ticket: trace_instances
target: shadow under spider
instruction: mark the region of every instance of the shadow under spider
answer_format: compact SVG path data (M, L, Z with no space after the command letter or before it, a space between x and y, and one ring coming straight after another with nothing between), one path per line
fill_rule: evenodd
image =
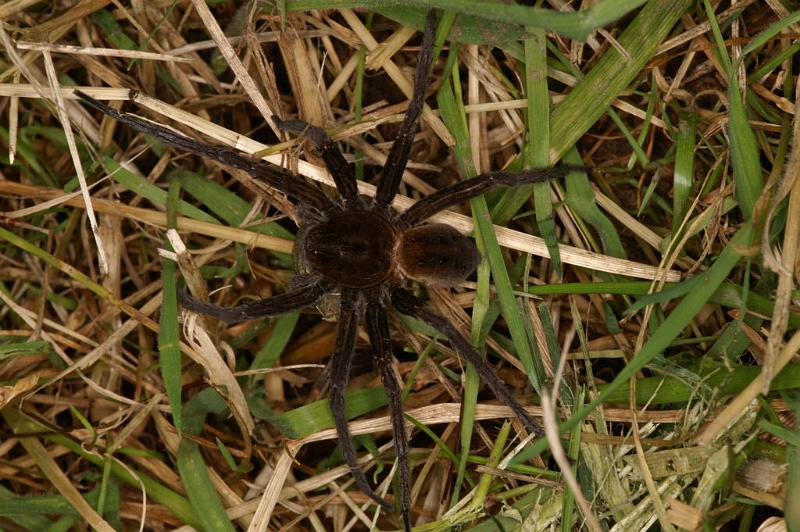
M341 450L359 488L387 511L395 511L392 505L374 492L357 462L345 412L345 392L353 356L359 322L363 318L374 353L374 361L386 391L398 463L400 507L404 530L411 530L411 514L408 434L404 421L400 386L392 371L392 355L387 312L395 310L418 319L444 334L455 350L473 366L498 399L513 410L529 432L542 437L542 428L523 408L493 370L452 323L429 308L406 288L409 280L437 286L453 286L463 281L475 268L480 257L473 241L446 224L423 224L433 214L496 188L541 182L588 169L580 166L563 166L512 173L503 171L490 172L453 184L422 199L402 213L391 207L403 175L423 105L433 58L433 38L437 20L433 12L429 13L417 64L412 97L399 132L390 149L374 198L359 196L353 171L336 145L323 129L295 120L277 122L283 130L303 135L317 147L336 185L340 197L334 200L303 178L269 162L245 155L231 148L203 143L131 114L120 112L76 90L76 94L87 104L142 133L148 134L167 144L245 171L300 203L302 216L297 239L299 266L301 270L286 293L228 308L201 301L181 291L178 297L184 308L231 323L277 315L311 306L329 294L340 293L336 342L329 375L329 399Z

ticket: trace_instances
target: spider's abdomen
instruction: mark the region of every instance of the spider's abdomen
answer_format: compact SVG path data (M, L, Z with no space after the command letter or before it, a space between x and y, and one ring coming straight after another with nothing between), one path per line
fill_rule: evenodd
M451 226L444 224L428 224L411 229L403 233L397 252L397 259L402 273L409 278L437 286L454 286L465 280L475 269L480 259L480 256L474 242Z
M378 285L387 279L394 271L393 255L396 241L396 232L388 222L375 214L364 211L339 213L326 221L309 229L300 245L302 249L301 259L305 268L312 273L318 273L339 286L351 288L367 288Z

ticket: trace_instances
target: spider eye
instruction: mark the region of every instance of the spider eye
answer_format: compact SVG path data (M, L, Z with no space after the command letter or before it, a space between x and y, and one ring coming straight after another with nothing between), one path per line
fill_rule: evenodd
M475 270L480 257L473 240L461 234L454 228L445 224L429 224L411 229L403 234L397 252L397 258L401 271L409 278L436 286L453 286L462 282Z

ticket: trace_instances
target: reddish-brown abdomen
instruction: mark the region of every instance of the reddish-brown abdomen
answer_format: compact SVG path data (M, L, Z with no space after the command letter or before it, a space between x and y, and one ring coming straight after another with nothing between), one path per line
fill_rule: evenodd
M401 237L397 252L397 259L401 272L409 278L438 286L454 286L465 280L475 269L480 259L480 256L473 240L461 234L454 228L445 224L428 224L408 230Z

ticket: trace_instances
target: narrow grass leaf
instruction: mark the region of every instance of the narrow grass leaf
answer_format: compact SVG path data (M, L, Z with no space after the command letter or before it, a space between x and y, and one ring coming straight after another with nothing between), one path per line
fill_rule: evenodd
M592 226L599 237L603 247L603 252L608 255L620 258L627 258L620 236L616 228L609 218L599 208L595 200L595 194L587 174L580 172L571 172L566 176L565 181L566 192L565 196L567 204L579 218ZM582 164L576 150L572 148L564 161L571 164Z
M792 430L781 425L780 425L763 420L759 424L759 428L776 437L781 439L789 445L800 447L800 434Z
M657 186L660 180L661 174L661 167L656 168L642 198L641 203L637 212L637 217L640 217L642 214L648 207L657 190Z
M639 140L635 138L633 134L620 117L616 110L609 108L607 113L630 146L634 154L631 162L637 160L645 167L650 165L651 163L650 159L644 150ZM628 166L632 167L632 164Z
M729 82L729 113L728 131L730 139L730 148L736 188L736 197L744 219L748 220L752 218L754 206L764 186L759 153L755 136L751 128L745 107L741 97L736 79L732 78Z
M158 339L159 359L159 367L169 402L174 424L180 434L182 423L182 358L180 348L176 284L177 266L172 259L162 258L162 283L163 297L160 315ZM180 181L173 181L170 186L167 202L167 218L168 228L176 229L176 213L180 187ZM172 250L169 241L165 238L162 245L167 249Z
M476 370L468 364L463 381L463 390L460 429L460 442L461 452L457 467L456 480L450 500L450 507L456 506L460 498L461 489L466 471L467 458L471 449L472 436L474 432L475 414L480 386L480 379ZM483 326L488 324L489 299L491 270L488 262L484 257L477 267L477 288L473 305L470 341L479 353L486 340L489 328ZM482 244L478 243L479 252L485 257L480 248Z
M228 411L228 406L219 394L212 388L206 388L192 397L186 404L182 426L184 434L178 448L176 459L179 474L188 498L198 517L204 530L225 531L236 531L227 515L224 506L210 479L207 466L197 443L185 436L200 434L207 415L218 415Z
M180 180L183 189L227 224L233 226L240 226L245 220L252 208L251 204L218 183L193 172L184 171L176 174L174 178ZM250 229L257 232L291 240L295 240L295 234L275 222L269 222Z
M673 174L673 225L672 229L673 239L677 234L678 228L687 212L689 205L689 194L693 183L694 151L697 123L695 113L687 112L680 117L676 141L675 162Z
M732 66L725 42L716 19L713 8L708 0L703 1L709 20L717 51L723 66L728 74L728 133L730 140L730 150L736 189L736 197L745 220L751 220L755 204L762 191L764 184L756 138L750 124L745 103L739 89L739 82L737 76L738 68Z
M497 295L502 310L502 314L507 323L516 352L526 370L527 376L537 390L541 379L534 372L532 351L528 342L522 317L519 313L508 273L502 253L499 247L485 199L478 197L470 201L477 239L481 240L481 246L489 261ZM468 133L461 103L454 94L453 87L459 88L458 83L447 83L441 87L437 97L443 121L456 140L455 151L457 161L465 178L474 177L477 173L473 165L469 147ZM455 68L452 77L457 80Z
M508 440L511 429L511 422L507 419L501 427L496 436L489 454L486 464L489 468L496 469L501 461L504 449ZM483 507L495 477L492 473L483 473L480 477L471 502L472 506L478 508Z
M566 489L562 501L562 512L563 518L561 521L561 528L562 532L571 532L573 529L573 523L580 517L576 512L575 493L570 489ZM567 452L571 462L573 475L577 476L580 463L579 457L580 455L581 431L577 430L571 433Z
M334 423L327 398L294 409L276 416L271 420L286 438L295 439L301 439L322 430L334 427ZM346 410L348 419L352 419L386 405L387 401L385 390L381 387L356 390L346 394Z
M130 38L120 26L111 13L105 10L96 10L90 17L91 22L98 26L114 46L116 48L128 50L136 50L138 45Z
M409 8L418 8L420 19L416 24L407 19L410 9L403 13L406 17L396 19L405 24L420 28L424 26L424 10L435 8L460 14L460 18L473 17L467 20L473 24L476 30L472 34L481 34L483 43L488 35L501 35L519 27L535 27L550 30L581 41L585 40L592 31L621 17L642 4L645 0L602 0L589 8L578 12L561 12L554 10L531 7L492 0L408 0L403 5ZM385 0L287 0L286 5L287 11L301 10L367 7L389 15ZM392 12L397 16L399 11L396 7ZM454 30L461 33L458 24Z
M785 29L794 24L800 21L800 11L794 11L794 12L772 24L749 41L746 47L742 50L741 55L743 57L757 50L772 40Z
M639 407L648 404L658 405L684 403L696 398L698 393L697 387L672 377L655 376L638 379L636 383L636 402ZM715 369L702 375L705 389L712 390L714 399L729 397L737 394L744 390L761 372L760 367L740 366L733 366L732 369ZM773 392L795 389L800 378L800 364L789 364L772 382L770 388ZM630 395L629 385L625 384L605 395L604 404L628 404ZM600 384L597 389L603 394L607 391L609 384Z
M274 367L280 359L280 356L291 338L300 315L300 312L291 312L280 316L275 319L270 336L263 346L257 353L250 367L251 370Z
M526 144L523 148L526 168L544 167L548 165L550 142L550 99L547 78L547 53L545 32L540 29L532 29L533 35L525 41L525 81L527 105L527 133ZM533 184L529 191L534 192L535 215L540 233L546 243L553 269L558 277L562 277L562 268L551 196L551 186L548 182ZM515 187L520 193L521 199L527 199L528 187Z
M228 517L219 496L210 480L207 467L204 461L198 443L184 438L179 445L176 460L178 470L189 500L201 522L202 529L222 532L227 531L234 532L236 529Z
M166 207L167 192L124 168L116 161L108 156L102 156L102 164L108 174L117 182L129 190L147 199L155 205L163 208ZM220 223L217 219L211 216L203 211L184 201L180 200L177 205L177 212L183 215L194 219L211 223Z

